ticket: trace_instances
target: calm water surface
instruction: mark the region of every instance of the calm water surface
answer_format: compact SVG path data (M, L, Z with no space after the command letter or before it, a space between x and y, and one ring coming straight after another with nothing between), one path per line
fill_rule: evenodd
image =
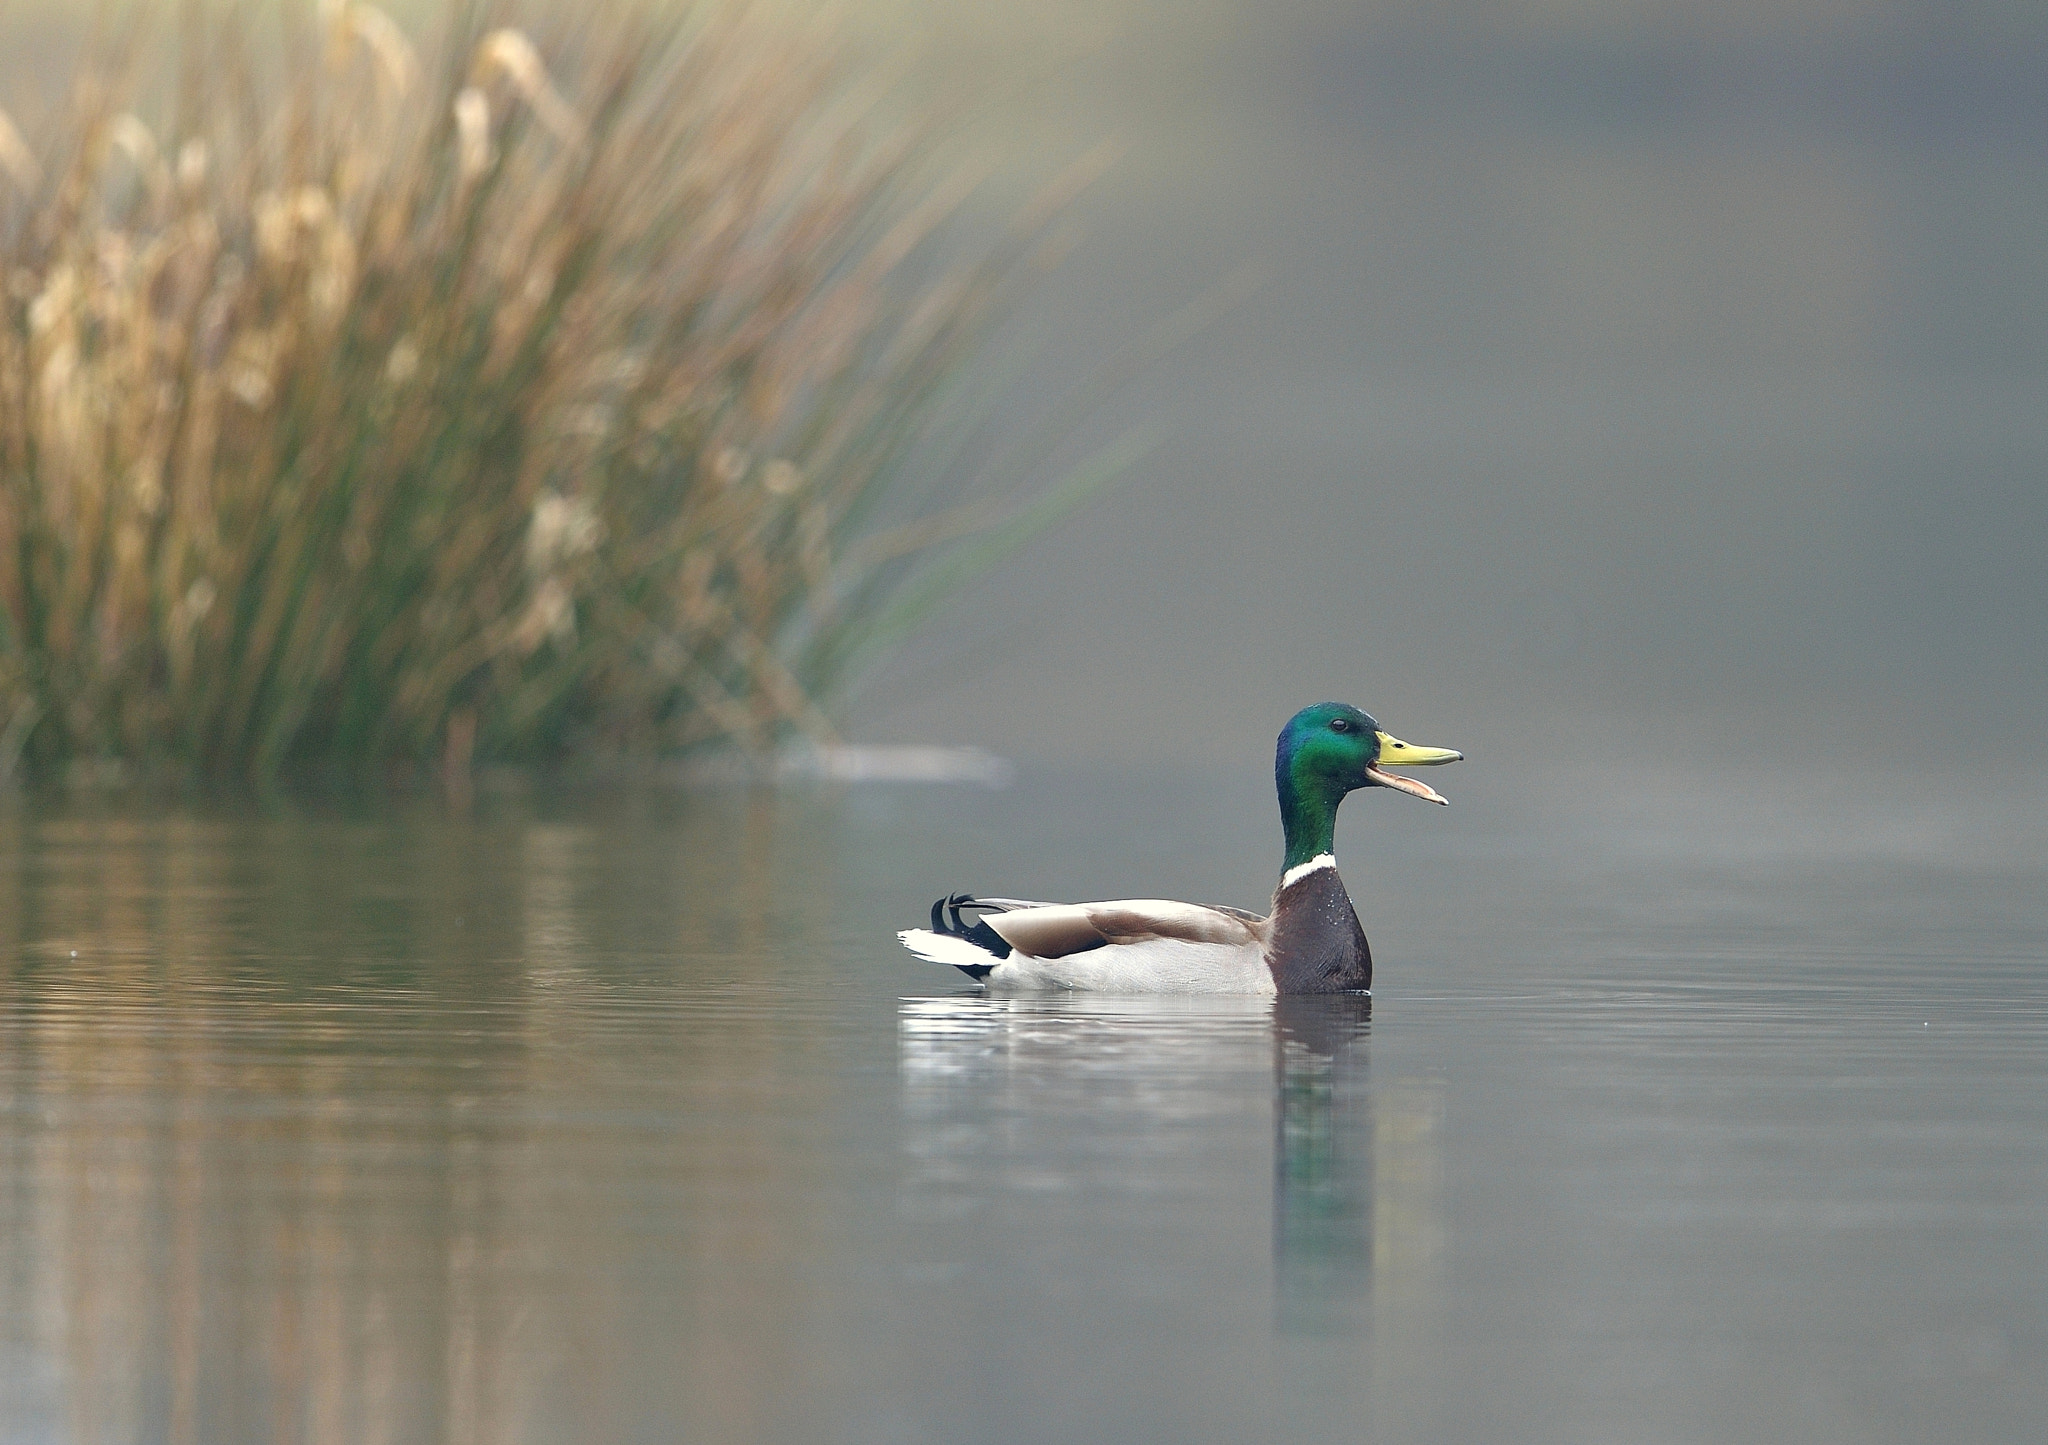
M864 1441L2037 1442L2048 1428L2048 878L2037 809L2007 805L1988 836L1935 811L1838 811L1823 797L1762 821L1674 790L1655 808L1548 811L1537 784L1477 779L1448 814L1379 795L1352 803L1339 844L1381 966L1375 1003L984 997L898 951L891 935L941 890L1161 893L1258 903L1278 851L1269 800L1191 780L1029 779L1008 793L905 789L482 801L472 816L314 809L279 817L19 804L0 821L0 1438L11 1441Z

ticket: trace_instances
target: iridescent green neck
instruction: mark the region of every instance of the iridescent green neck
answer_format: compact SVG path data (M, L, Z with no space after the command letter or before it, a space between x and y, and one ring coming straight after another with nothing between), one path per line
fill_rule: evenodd
M1285 843L1283 871L1300 866L1321 855L1333 853L1335 818L1344 793L1333 789L1327 780L1310 774L1298 764L1300 760L1288 758L1275 771Z

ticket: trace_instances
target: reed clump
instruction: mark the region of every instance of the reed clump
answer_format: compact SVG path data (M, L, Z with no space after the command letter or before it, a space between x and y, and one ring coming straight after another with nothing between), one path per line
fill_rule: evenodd
M186 10L170 75L98 46L63 111L39 124L0 119L0 766L37 774L90 758L267 782L299 764L373 774L395 766L673 751L720 739L757 749L792 731L830 737L820 702L912 548L960 529L927 507L877 534L877 511L1031 241L1023 227L968 264L934 265L928 238L962 199L960 187L920 181L916 136L877 121L826 56L728 6L577 35L573 60L542 50L525 30L449 21L444 39L421 50L379 9L340 0L253 42Z

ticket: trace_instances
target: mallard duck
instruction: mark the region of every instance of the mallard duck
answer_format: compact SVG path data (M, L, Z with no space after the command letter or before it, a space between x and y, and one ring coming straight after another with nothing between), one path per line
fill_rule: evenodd
M1370 991L1372 968L1369 948L1335 864L1332 842L1337 811L1347 793L1368 786L1391 788L1441 805L1448 801L1425 784L1384 769L1461 761L1460 751L1411 745L1387 734L1371 716L1345 703L1321 703L1294 714L1278 738L1275 773L1286 852L1270 915L1221 906L1150 899L1065 904L954 894L933 903L929 928L898 933L906 948L929 961L957 968L991 989L1063 988L1133 993L1166 992L1301 994Z

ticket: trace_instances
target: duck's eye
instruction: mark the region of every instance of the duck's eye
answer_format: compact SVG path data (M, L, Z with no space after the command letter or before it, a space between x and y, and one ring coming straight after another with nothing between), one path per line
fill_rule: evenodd
M1331 721L1328 725L1332 731L1343 733L1353 731L1353 724L1347 719L1338 718Z

